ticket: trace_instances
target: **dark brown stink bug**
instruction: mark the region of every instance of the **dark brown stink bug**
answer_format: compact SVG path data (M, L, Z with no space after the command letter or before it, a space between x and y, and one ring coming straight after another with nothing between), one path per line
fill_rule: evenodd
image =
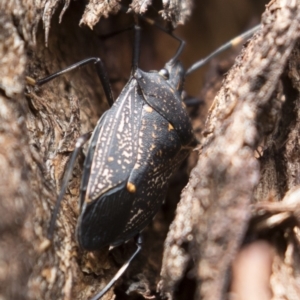
M92 251L108 245L116 246L136 236L152 219L157 212L166 195L169 179L176 168L188 154L195 144L190 120L180 96L184 71L179 61L171 61L159 72L145 72L134 65L131 77L118 98L111 107L100 119L92 135L88 152L86 157L81 187L80 202L81 211L77 228L77 236L79 243L84 249Z
M196 145L191 123L182 98L183 82L186 74L200 67L199 64L185 72L178 58L184 48L184 42L180 40L181 44L175 56L159 71L145 72L138 68L139 44L140 28L135 25L135 37L132 70L130 79L123 89L117 100L113 101L112 95L107 75L99 58L90 58L75 64L70 67L45 78L31 83L39 86L69 71L89 63L93 63L101 80L106 96L111 108L102 115L92 134L86 134L79 139L71 159L53 215L50 228L49 239L52 239L57 211L67 186L76 157L82 144L90 138L89 146L85 160L80 192L80 214L77 225L77 239L80 247L91 252L107 246L117 246L134 237L138 237L140 233L156 214L165 198L170 178L178 166ZM94 296L93 300L100 298L124 272L131 261L141 249L141 239L138 238L136 251L123 266L107 286L98 294ZM208 60L202 60L201 66Z

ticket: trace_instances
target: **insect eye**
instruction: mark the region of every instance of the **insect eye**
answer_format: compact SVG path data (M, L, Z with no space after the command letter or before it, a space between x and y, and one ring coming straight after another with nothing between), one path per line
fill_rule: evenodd
M164 79L168 80L169 78L169 71L166 69L164 68L162 69L158 72L160 76L161 75Z

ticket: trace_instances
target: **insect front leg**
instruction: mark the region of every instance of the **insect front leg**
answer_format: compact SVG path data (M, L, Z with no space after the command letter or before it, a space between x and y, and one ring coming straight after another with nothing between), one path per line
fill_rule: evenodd
M37 86L41 86L46 83L64 74L89 64L94 64L97 74L100 79L107 100L110 107L113 105L114 100L107 72L101 59L96 57L91 57L78 62L62 70L48 76L44 78L36 80L30 77L26 77L27 83L31 85Z

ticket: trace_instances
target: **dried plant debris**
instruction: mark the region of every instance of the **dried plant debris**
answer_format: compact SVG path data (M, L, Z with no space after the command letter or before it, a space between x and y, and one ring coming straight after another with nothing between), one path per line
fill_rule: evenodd
M91 28L93 28L97 22L99 22L100 18L103 17L107 18L110 14L114 14L118 12L121 8L120 1L118 0L107 1L105 0L104 1L92 0L87 5L84 13L82 18L80 22L81 26L83 24L87 25Z
M253 230L255 232L262 232L273 229L277 227L284 227L284 228L288 225L289 228L300 227L300 186L295 186L287 192L287 193L281 201L276 201L276 197L271 194L267 201L259 202L253 205L253 218L256 222L252 222Z
M99 21L102 17L107 18L109 15L118 13L122 7L122 2L119 0L91 0L87 5L81 20L80 21L80 25L87 25L92 29ZM175 27L180 24L184 24L187 19L191 15L192 5L193 4L191 0L170 0L168 1L162 0L163 8L160 13L164 19L172 23L173 27ZM42 18L45 30L46 42L47 43L48 38L51 25L51 19L57 8L60 3L58 0L46 0L40 10L43 10ZM152 4L152 0L133 0L128 11L132 11L137 14L144 14ZM70 0L65 0L64 5L59 18L61 23L62 18L70 3Z
M191 10L193 6L193 2L190 0L168 0L170 1L163 0L163 7L164 9L160 12L162 16L164 19L172 22L173 27L175 27L180 24L184 24L185 22L189 17L191 13Z
M274 256L272 260L272 273L269 281L273 295L272 299L299 299L300 288L299 277L300 271L299 269L300 255L300 188L299 185L290 189L279 203L272 193L269 198L265 201L254 204L252 213L253 215L250 227L251 234L263 236L268 238L272 244Z
M90 1L81 20L81 24L85 24L92 28L100 19L102 16L106 17L110 14L115 13L119 11L121 7L121 3L119 0L109 1L97 1L93 0L95 1ZM162 17L166 20L172 22L173 28L180 24L184 24L184 23L191 14L192 4L192 0L171 0L167 1L163 0L162 2L163 6L161 13ZM138 14L144 14L152 4L152 0L133 0L130 6L130 12L131 10Z
M239 57L236 63L225 79L221 90L216 97L210 111L205 128L205 136L202 142L197 165L191 174L190 182L182 193L181 201L177 209L177 213L166 239L162 270L162 280L159 284L160 291L171 299L180 280L185 273L190 257L194 262L194 270L198 284L197 299L225 299L226 287L228 283L228 272L232 262L243 240L251 218L251 202L266 200L256 196L255 189L261 181L260 176L260 160L255 157L257 147L263 143L270 126L264 119L273 120L269 115L273 110L272 104L278 109L278 102L272 99L277 96L279 81L291 53L299 36L300 8L296 1L274 1L268 5L262 19L262 26L260 31L250 42ZM278 126L271 126L278 129L277 135L282 139L284 121L281 119ZM296 184L286 179L286 190ZM293 169L295 174L295 166L287 166L286 170ZM282 90L288 94L286 85ZM291 173L288 178L295 178Z

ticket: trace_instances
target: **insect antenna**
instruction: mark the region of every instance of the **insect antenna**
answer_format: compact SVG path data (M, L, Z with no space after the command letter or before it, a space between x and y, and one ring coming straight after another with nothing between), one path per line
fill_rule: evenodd
M133 76L138 67L140 53L140 49L141 29L139 25L135 25L134 28L134 46L133 51L132 66L131 75Z
M162 26L156 21L150 18L139 15L138 17L145 22L150 25L154 26L160 30L164 32L178 41L180 44L174 56L170 59L169 63L172 64L176 61L183 51L183 50L185 46L185 41L174 34L173 31L174 30L172 27L168 29L167 29Z
M232 39L220 47L204 58L195 63L186 71L186 75L188 75L200 68L206 64L212 59L217 56L221 53L240 44L244 42L254 34L260 27L260 25L258 25L238 36Z

